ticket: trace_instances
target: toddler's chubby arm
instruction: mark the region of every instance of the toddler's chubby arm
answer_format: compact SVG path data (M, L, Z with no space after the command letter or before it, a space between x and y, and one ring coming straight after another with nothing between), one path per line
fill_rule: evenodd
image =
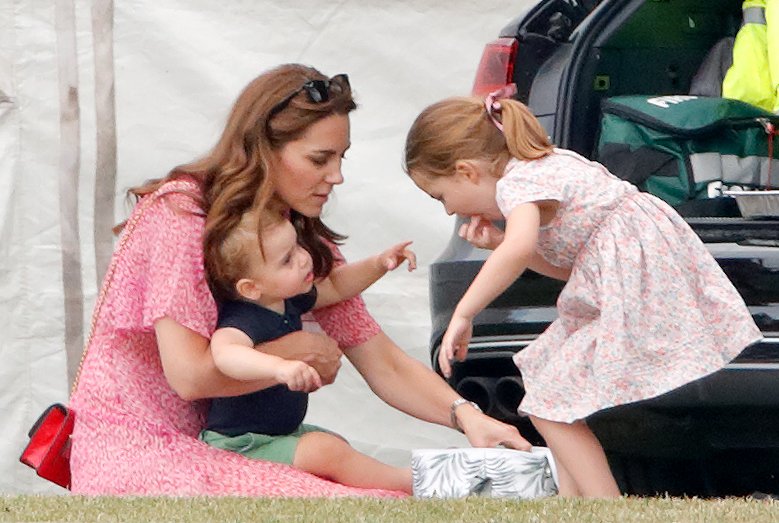
M251 338L239 329L228 327L216 329L211 339L211 350L216 367L224 374L234 379L243 381L266 380L273 380L280 384L285 384L292 391L312 392L322 386L321 378L314 368L301 361L293 360L288 360L262 352L254 348Z
M404 260L408 262L408 270L413 271L416 267L416 254L407 247L413 242L407 241L398 244L376 255L357 262L342 265L333 269L329 275L316 283L318 296L315 308L323 307L346 300L358 295L388 272L400 266Z

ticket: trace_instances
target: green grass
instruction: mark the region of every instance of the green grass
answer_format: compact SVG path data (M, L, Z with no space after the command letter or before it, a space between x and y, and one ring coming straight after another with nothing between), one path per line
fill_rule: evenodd
M779 502L738 499L709 500L669 498L625 498L617 500L570 500L558 498L530 501L512 501L475 498L452 500L383 500L367 498L325 499L181 498L134 498L59 496L0 496L0 522L70 522L74 521L107 522L283 522L304 521L327 522L364 522L387 521L409 523L441 521L449 523L502 522L522 523L529 522L621 523L630 521L641 522L748 522L779 521Z

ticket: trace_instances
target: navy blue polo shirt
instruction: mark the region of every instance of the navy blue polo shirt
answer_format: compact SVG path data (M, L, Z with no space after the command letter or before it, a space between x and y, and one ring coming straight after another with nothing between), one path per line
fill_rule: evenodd
M207 419L206 429L230 436L234 436L250 432L269 435L286 435L298 428L305 416L308 404L308 393L290 391L287 386L282 384L241 396L212 399ZM255 345L276 339L285 335L302 329L301 315L313 308L318 295L314 286L311 291L285 300L285 313L281 314L251 302L237 300L224 302L219 309L217 328L228 327L236 328L247 334Z

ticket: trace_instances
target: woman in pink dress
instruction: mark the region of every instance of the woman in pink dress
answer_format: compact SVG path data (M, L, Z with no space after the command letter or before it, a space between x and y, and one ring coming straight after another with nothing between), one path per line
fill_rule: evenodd
M285 203L320 276L341 260L333 242L343 239L318 219L334 185L342 183L341 161L350 143L349 114L355 107L345 74L329 79L315 69L291 63L266 72L250 83L236 101L221 137L214 149L202 158L130 191L139 201L124 230L107 275L94 319L94 329L71 405L76 414L71 457L72 491L77 494L104 495L173 495L318 496L366 495L401 496L400 492L356 489L330 482L284 465L251 459L206 445L198 439L208 398L244 394L272 386L274 382L243 382L230 379L216 371L209 349L209 338L215 327L216 306L205 277L204 262L246 210L273 197ZM529 447L514 428L484 415L462 400L434 372L407 355L381 331L359 297L316 312L315 317L326 334L298 331L263 346L264 351L311 364L327 384L334 380L342 351L383 401L419 419L461 429L473 445L489 447L500 443L517 448Z
M696 234L671 207L574 152L554 148L538 121L522 103L509 98L516 92L510 88L491 94L486 101L475 98L452 98L427 107L415 120L406 141L406 169L417 186L443 203L447 212L472 218L459 235L478 247L494 249L456 307L440 348L439 365L448 376L453 358L465 359L474 317L527 269L567 281L557 301L558 319L514 358L527 391L518 409L529 416L554 455L563 496L614 497L620 495L601 446L584 421L587 416L605 408L654 397L719 370L761 335L742 299ZM506 220L505 232L492 225L492 220Z

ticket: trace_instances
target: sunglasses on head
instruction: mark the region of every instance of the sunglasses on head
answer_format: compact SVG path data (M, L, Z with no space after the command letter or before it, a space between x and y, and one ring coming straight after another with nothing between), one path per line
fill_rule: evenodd
M323 79L311 80L305 83L272 108L268 114L267 123L276 115L288 106L292 99L296 97L301 92L305 92L307 96L308 101L315 104L328 102L331 98L331 94L340 94L347 91L350 87L348 75L343 73L334 76L329 79Z

